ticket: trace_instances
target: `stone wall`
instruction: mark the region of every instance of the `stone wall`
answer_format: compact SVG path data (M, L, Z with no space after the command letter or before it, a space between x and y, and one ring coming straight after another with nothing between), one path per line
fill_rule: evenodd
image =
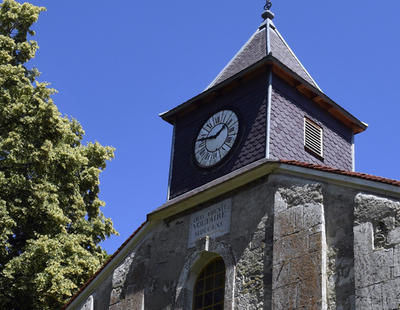
M235 192L200 206L186 214L175 216L159 224L147 238L115 269L112 279L112 289L109 310L135 309L188 309L193 291L191 285L197 274L209 259L217 255L224 259L227 270L227 275L225 298L226 305L230 305L230 309L269 309L264 304L270 304L271 297L272 255L272 222L273 192L266 181L264 178ZM195 246L189 247L188 237L190 217L193 212L209 208L226 199L230 199L232 207L231 228L229 233L206 242L202 239L197 242Z
M326 256L325 223L322 189L320 184L305 184L301 186L280 187L276 193L275 199L274 241L273 258L273 310L294 309L326 309Z
M82 310L109 310L111 292L112 288L112 274L105 279L105 280L101 281L95 290L87 299L83 304L77 307L77 309Z
M327 243L327 297L328 309L333 310L340 310L355 309L355 295L354 272L353 228L354 216L354 197L358 192L349 188L331 184L324 184L323 189Z
M288 175L272 174L222 196L155 224L145 238L124 258L113 272L92 294L95 310L142 310L165 309L186 310L191 308L194 283L202 268L214 258L221 257L226 265L225 310L290 310L307 309L330 310L389 310L400 309L400 202L374 193L362 193L354 188ZM212 236L200 235L194 243L190 242L189 235L193 215L212 210L223 203L231 209L229 232ZM90 299L77 309L90 310Z
M378 309L387 310L396 310L400 309L400 202L372 195L362 194L357 194L355 201L356 206L355 210L354 243L355 265L356 308L366 310Z
M132 252L128 257L126 257L122 264L115 269L112 278L112 287L109 310L131 309L138 310L142 310L144 306L144 291L143 282L145 269L143 268L145 264L140 257L136 256L136 252ZM128 281L129 272L133 267L135 270L135 274L131 275L132 279L142 279L142 281Z

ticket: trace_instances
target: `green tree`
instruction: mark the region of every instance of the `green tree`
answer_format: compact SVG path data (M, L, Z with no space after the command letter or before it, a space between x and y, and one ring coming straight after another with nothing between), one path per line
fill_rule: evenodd
M37 42L27 39L35 34L31 27L45 9L28 3L21 4L13 0L4 0L0 5L0 309L20 310L29 309L57 309L74 294L81 285L97 270L107 257L106 252L99 246L100 242L116 232L110 219L105 218L99 208L105 204L99 199L99 173L106 167L106 161L113 157L113 149L96 143L80 144L84 133L79 123L61 115L51 97L56 92L45 83L37 82L38 70L27 67L27 62L33 58L38 47Z

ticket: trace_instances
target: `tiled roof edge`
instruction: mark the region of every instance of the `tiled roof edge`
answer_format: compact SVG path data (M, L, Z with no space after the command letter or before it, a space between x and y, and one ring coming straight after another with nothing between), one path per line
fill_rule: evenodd
M314 164L303 162L292 160L279 160L280 163L297 166L327 172L338 174L346 176L355 177L367 180L383 183L400 187L400 181L372 175L363 173L357 172L348 171L330 167Z
M148 222L149 221L144 221L132 234L108 259L102 266L92 277L88 279L85 283L71 298L61 309L62 310L66 309L89 285L106 267L122 250L139 232Z

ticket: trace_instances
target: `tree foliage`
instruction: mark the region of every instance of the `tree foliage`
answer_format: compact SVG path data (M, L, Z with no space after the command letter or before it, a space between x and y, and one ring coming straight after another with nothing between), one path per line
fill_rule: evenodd
M113 157L113 149L96 143L81 144L84 132L79 123L60 114L51 97L56 92L46 84L36 81L39 71L28 67L27 62L35 56L38 46L36 42L27 39L36 34L30 29L44 9L28 3L21 4L13 0L4 0L0 5L0 309L22 310L29 309L57 309L100 267L107 255L98 243L115 233L111 220L104 217L99 208L105 204L99 198L99 173L106 167L106 161Z

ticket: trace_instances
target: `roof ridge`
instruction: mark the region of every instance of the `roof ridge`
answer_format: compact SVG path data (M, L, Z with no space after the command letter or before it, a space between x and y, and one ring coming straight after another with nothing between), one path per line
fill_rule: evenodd
M240 49L230 60L223 68L214 79L211 83L209 83L205 90L207 90L216 85L218 80L223 76L224 72L229 68L238 57L246 48L251 42L258 33L262 31L262 29L257 29L247 41L242 46Z
M271 30L275 32L284 44L292 55L296 60L307 75L319 90L322 92L322 90L317 83L313 78L309 72L302 63L291 48L287 42L283 37L277 28L273 23L271 20L270 25L270 32Z

